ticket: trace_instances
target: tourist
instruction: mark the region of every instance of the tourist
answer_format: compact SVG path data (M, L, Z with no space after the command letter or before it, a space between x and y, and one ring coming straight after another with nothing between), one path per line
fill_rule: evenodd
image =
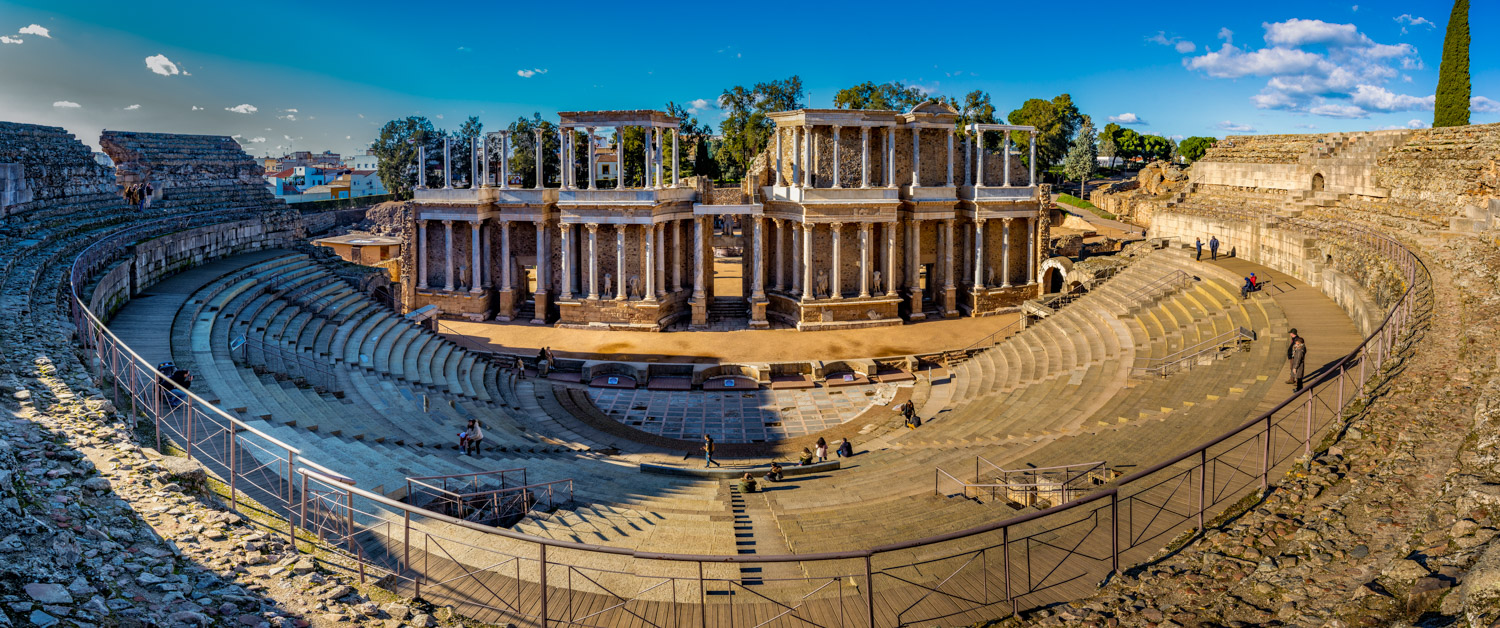
M784 479L783 468L776 462L772 462L770 469L763 477L769 482L780 482Z
M1292 383L1295 389L1300 390L1303 386L1306 352L1305 340L1299 336L1295 336L1289 348L1289 354L1291 377L1288 383Z
M804 447L799 460L799 466L807 466L811 465L814 457L813 453L808 448Z
M1219 242L1216 236L1212 236L1209 245L1211 253L1211 259L1216 261L1217 257L1217 253L1219 248Z
M550 365L548 359L548 352L546 347L543 347L539 352L537 357L538 371L538 376L545 378L547 375L548 369Z
M480 443L484 436L481 427L475 419L469 419L464 433L460 433L460 446L461 452L465 455L471 455L479 453Z
M715 452L715 445L714 441L710 435L704 434L704 442L703 449L706 461L705 468L712 466L723 466L712 459Z
M525 379L525 365L523 359L519 356L515 356L514 368L517 372L517 379Z
M836 450L836 455L840 458L852 457L853 454L852 445L847 438L843 438Z
M1203 243L1201 238L1195 238L1196 261L1201 261L1202 252L1203 248Z
M742 494L747 493L753 493L757 491L757 483L750 473L746 472L741 479L739 485L739 489Z
M1295 374L1295 367L1292 363L1295 346L1300 337L1296 328L1289 329L1289 343L1286 350L1286 357L1288 361L1290 370ZM1284 383L1291 384L1296 383L1293 376L1289 375L1289 379Z
M172 373L169 378L176 386L169 391L170 396L169 400L172 408L187 400L187 391L191 388L192 377L187 369L175 369Z
M149 182L145 185L144 196L142 207L143 211L150 208L151 200L154 190L153 186Z
M1242 300L1247 298L1248 294L1256 290L1255 280L1252 272L1252 275L1244 278L1241 288L1241 296Z
M826 441L823 437L819 437L815 444L815 451L818 462L825 462L827 458L827 445Z

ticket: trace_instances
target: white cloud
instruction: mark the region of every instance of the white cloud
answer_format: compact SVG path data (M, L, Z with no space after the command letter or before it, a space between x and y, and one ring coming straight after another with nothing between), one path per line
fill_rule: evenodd
M1352 12L1357 12L1359 9L1359 5L1354 5L1350 8Z
M1426 26L1429 30L1435 28L1435 24L1423 17L1414 17L1410 14L1403 14L1393 19L1398 23L1403 24L1401 31L1402 34L1407 34L1410 28L1421 26Z
M276 117L279 119L291 121L296 121L297 119L295 115L291 114L283 115Z
M1365 108L1387 112L1422 110L1433 110L1435 102L1435 96L1420 97L1394 93L1378 86L1362 84L1357 86L1352 99L1355 104Z
M145 63L150 71L163 76L172 76L181 73L177 65L161 54L157 54L146 58Z
M1196 45L1192 42L1176 36L1171 37L1167 37L1164 31L1159 31L1156 35L1145 38L1149 42L1172 47L1178 52L1184 54L1193 53L1196 49Z
M258 108L249 104L241 104L233 107L226 107L225 110L228 111L243 114L252 114L259 110Z
M1126 125L1140 125L1149 124L1135 113L1126 112L1116 116L1108 116L1108 121L1111 122Z
M1351 24L1340 24L1308 19L1292 19L1284 22L1264 23L1266 46L1258 49L1233 45L1231 32L1221 28L1219 37L1226 41L1217 49L1183 59L1184 67L1216 79L1265 78L1265 86L1250 99L1257 108L1293 111L1338 118L1365 117L1371 111L1389 112L1427 109L1431 106L1426 98L1392 93L1384 86L1400 77L1403 69L1421 68L1422 63L1415 47L1405 43L1383 44L1374 41Z
M293 138L288 135L283 135L284 140L289 141L293 141Z
M294 108L289 108L291 109L286 109L282 111L285 113L298 113L299 111L298 109Z
M18 45L24 43L23 39L16 37L4 36L0 36L0 44L16 44Z
M464 46L459 46L456 51L463 52L471 52L473 51L469 48Z
M444 115L442 114L438 114L434 117L439 120L444 119Z
M1427 128L1431 125L1429 123L1419 119L1411 119L1407 124L1407 128L1414 129L1418 129Z
M254 143L263 143L267 141L267 138L259 136L249 139L249 142Z
M1226 27L1222 27L1218 33L1217 37L1227 43L1233 44L1233 31Z
M1328 103L1312 107L1308 111L1314 115L1318 115L1327 117L1353 119L1354 118L1363 118L1368 116L1368 112L1358 106L1332 103Z
M521 69L516 72L517 75L523 78L530 78L538 74L546 74L548 69L534 68L532 69Z
M353 136L349 136L347 134L345 140L351 140ZM482 157L484 153L482 149L479 152Z
M77 109L81 107L80 103L64 100L56 101L51 105L55 108Z
M1471 97L1471 110L1478 113L1500 113L1500 102L1481 96Z
M1318 128L1318 126L1313 124L1299 124L1294 127L1300 129L1313 130Z
M709 100L700 98L690 102L687 111L692 114L698 114L710 109L719 108L718 100Z
M1250 125L1235 123L1228 120L1218 123L1217 128L1222 131L1244 133L1252 133L1256 130Z
M360 113L362 114L357 114L359 119L363 119L365 118L364 114Z
M1308 20L1293 18L1285 22L1275 23L1262 23L1266 31L1265 41L1272 46L1295 47L1316 44L1340 46L1351 46L1370 43L1369 38L1358 31L1354 24L1336 24L1314 19Z
M129 111L133 111L141 109L141 104L134 104L124 108L124 110Z
M46 38L51 38L49 29L48 29L37 24L32 24L17 31L19 34L34 35Z
M204 108L194 105L191 108L192 111L199 111L204 110Z

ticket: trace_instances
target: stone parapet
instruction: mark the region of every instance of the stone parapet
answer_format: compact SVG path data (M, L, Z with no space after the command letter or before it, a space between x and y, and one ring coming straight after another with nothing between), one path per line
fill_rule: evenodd
M170 211L196 211L218 209L258 208L273 209L284 207L284 203L272 195L263 178L263 165L249 156L235 139L225 136L191 135L105 131L100 137L100 145L116 164L116 177L119 184L125 186L148 183L160 193L160 201L153 201L153 207Z
M45 206L50 201L65 198L112 193L117 189L110 168L97 162L89 148L62 128L0 121L0 218Z

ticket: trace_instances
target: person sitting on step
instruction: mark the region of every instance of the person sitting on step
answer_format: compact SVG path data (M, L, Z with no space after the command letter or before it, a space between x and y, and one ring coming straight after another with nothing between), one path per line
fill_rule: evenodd
M757 491L757 483L750 473L746 471L740 481L739 488L741 493L753 493Z
M783 470L780 464L772 461L770 469L763 477L769 482L781 482L784 477Z
M852 457L853 453L852 445L847 438L843 438L836 450L836 455L840 458Z
M808 466L812 464L814 456L810 449L804 447L801 454L800 459L799 466Z
M538 376L545 378L547 375L550 366L548 351L544 346L539 352L537 358L537 364Z
M469 419L467 426L464 432L460 433L460 447L462 455L473 455L478 453L483 436L482 429L476 419Z

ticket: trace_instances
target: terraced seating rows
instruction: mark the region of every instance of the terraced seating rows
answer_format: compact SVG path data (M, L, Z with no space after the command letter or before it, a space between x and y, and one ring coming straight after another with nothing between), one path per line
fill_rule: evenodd
M1202 159L1206 161L1242 163L1268 163L1273 164L1296 163L1311 152L1320 136L1316 135L1259 135L1255 136L1228 136L1211 147Z

